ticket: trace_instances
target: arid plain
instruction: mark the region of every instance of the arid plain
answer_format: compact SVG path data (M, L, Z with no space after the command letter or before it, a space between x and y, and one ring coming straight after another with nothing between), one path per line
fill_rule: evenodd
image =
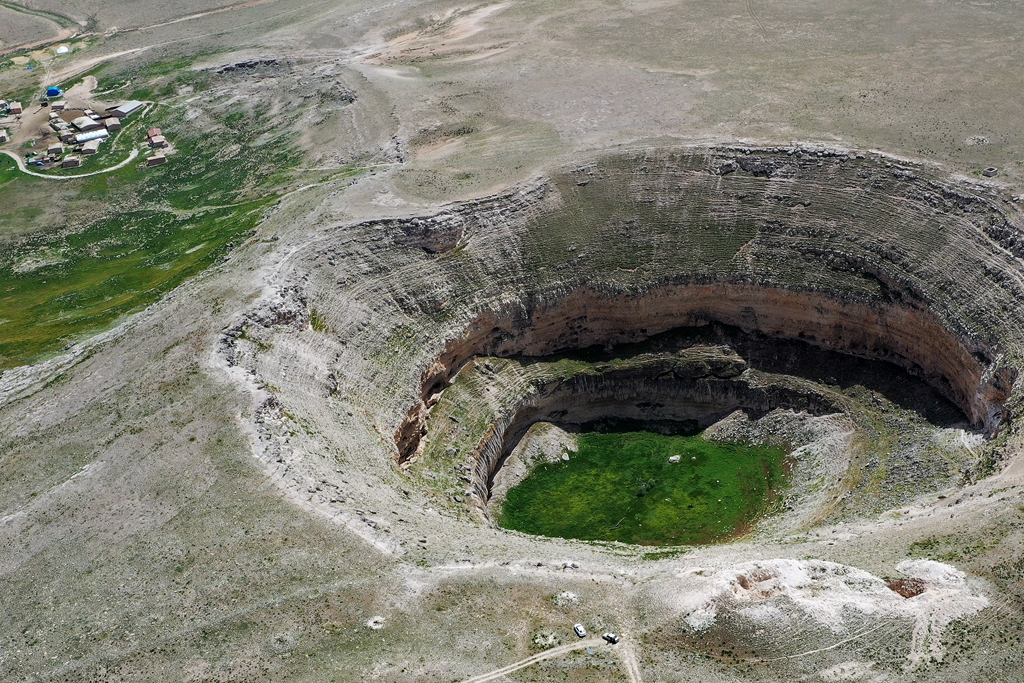
M24 103L0 127L0 289L0 681L727 681L1024 681L1024 462L1019 371L1024 365L1024 183L1022 5L1012 2L780 0L637 2L201 2L0 1L0 99ZM574 453L575 426L610 417L647 423L687 422L711 439L787 448L788 485L763 518L716 544L659 547L533 536L497 525L505 497L534 467ZM132 99L144 105L79 168L34 165L54 138L41 95L59 85L69 106L99 111ZM164 163L147 165L157 153L152 127L169 142ZM615 646L597 639L608 630L623 637Z

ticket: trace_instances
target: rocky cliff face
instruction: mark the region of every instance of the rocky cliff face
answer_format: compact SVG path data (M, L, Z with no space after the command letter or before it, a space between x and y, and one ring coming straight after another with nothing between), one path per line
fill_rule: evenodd
M722 283L699 285L666 285L640 295L609 296L585 286L533 310L521 308L511 313L485 315L474 322L466 336L450 344L424 376L425 402L415 406L395 436L402 458L414 451L426 414L426 395L433 395L462 360L477 355L519 355L542 356L571 349L636 342L667 330L718 322L780 338L798 339L827 349L858 356L891 362L930 382L964 411L974 426L992 431L1007 417L1005 406L1015 374L1011 368L993 368L986 348L972 345L946 329L931 312L889 303L867 304L844 300L813 292L794 292L778 288Z

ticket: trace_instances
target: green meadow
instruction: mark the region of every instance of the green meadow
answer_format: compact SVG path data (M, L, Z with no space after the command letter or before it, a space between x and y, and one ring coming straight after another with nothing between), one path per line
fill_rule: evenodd
M18 174L9 158L0 156L0 191L14 210L0 217L0 232L9 237L0 243L0 371L38 360L86 336L110 327L121 317L156 301L160 296L225 255L229 245L256 227L277 194L269 177L295 164L296 153L286 149L257 162L255 152L224 164L214 157L220 145L205 145L201 137L182 126L180 110L157 106L145 120L136 121L130 131L120 131L145 141L144 124L169 128L178 152L163 166L145 169L142 159L116 171L80 179L53 182ZM40 225L27 234L24 228L46 207L50 187L59 192L50 201L56 221L54 226ZM98 163L85 171L106 165Z
M784 448L707 441L699 436L668 436L647 432L623 432L619 433L586 433L579 436L577 452L567 461L539 464L520 484L508 492L498 523L503 527L537 535L600 541L617 541L648 546L707 544L741 535L774 506L786 481ZM681 456L675 464L668 460L674 455Z
M159 296L210 264L224 249L230 238L257 225L265 202L257 201L233 208L209 210L187 216L161 211L137 211L122 213L25 254L21 260L0 269L0 370L31 361L38 355L56 349L88 333L102 330L121 316L155 301Z

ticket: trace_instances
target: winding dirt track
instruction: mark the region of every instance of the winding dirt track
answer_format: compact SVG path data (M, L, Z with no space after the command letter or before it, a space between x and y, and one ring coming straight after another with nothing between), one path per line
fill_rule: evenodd
M617 652L629 679L631 683L642 683L639 665L637 661L635 653L629 643L621 643L616 648Z
M210 15L252 7L278 1L276 0L251 0L251 1L235 4L185 16L163 22L137 27L129 27L121 30L120 32L142 31L161 27L202 18Z
M481 675L466 679L461 683L483 683L497 679L518 670L545 660L559 657L573 651L593 647L604 646L605 642L599 638L591 638L549 649L520 661Z
M97 175L113 171L121 168L132 162L138 155L138 149L132 149L126 159L116 165L96 171L77 175L59 176L42 174L28 169L21 157L14 153L4 150L0 150L0 154L5 154L13 159L22 172L32 176L52 180L69 180Z

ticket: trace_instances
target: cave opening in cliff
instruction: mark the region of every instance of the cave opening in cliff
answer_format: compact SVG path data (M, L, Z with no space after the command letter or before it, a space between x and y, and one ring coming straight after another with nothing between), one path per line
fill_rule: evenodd
M939 386L922 378L919 374L887 361L833 351L800 339L772 337L758 331L745 331L736 326L711 321L701 326L674 328L651 336L641 341L616 345L597 344L581 349L542 356L522 356L523 362L549 362L562 358L583 362L598 363L644 355L671 354L699 346L716 346L732 349L754 371L796 377L821 385L835 387L842 391L854 391L858 388L874 393L902 409L912 411L931 424L942 427L970 427L970 420L964 412ZM668 422L659 427L649 420L646 428L665 433L694 433L698 430L692 421L687 425ZM595 423L592 428L601 430L600 424Z
M920 414L926 421L939 426L960 425L992 435L1008 417L1004 405L1015 376L991 349L957 335L926 310L886 305L865 305L810 293L732 284L706 285L667 285L638 294L617 294L578 290L514 302L500 310L483 312L466 326L462 335L450 340L421 376L421 402L413 406L395 434L399 464L419 458L431 408L465 364L484 356L520 359L519 363L588 362L607 365L620 358L668 354L699 345L729 348L743 358L743 364L760 373L806 380L815 386L832 388L837 396L859 390L880 395L894 405ZM803 407L837 408L822 392L809 392ZM754 402L763 406L773 399L763 396ZM803 392L791 384L782 393Z

